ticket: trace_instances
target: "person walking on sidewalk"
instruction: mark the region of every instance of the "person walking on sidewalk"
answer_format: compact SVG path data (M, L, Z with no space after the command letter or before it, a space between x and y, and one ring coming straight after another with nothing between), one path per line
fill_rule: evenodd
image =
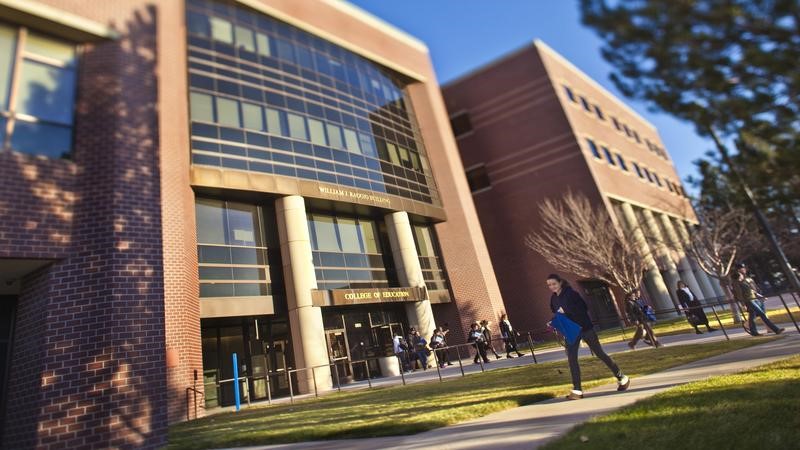
M634 349L639 340L644 336L646 344L657 347L661 346L656 337L651 327L646 314L646 309L647 304L641 296L641 291L637 289L627 296L626 303L626 310L629 319L636 328L632 339L627 345L632 349Z
M474 363L479 363L480 359L482 359L485 364L490 362L486 354L486 344L484 335L478 322L474 322L471 326L468 336L468 342L472 343L476 350L476 353L474 359Z
M446 349L445 338L442 332L441 327L437 327L434 331L431 337L429 346L433 350L436 357L436 361L440 368L444 368L447 362Z
M592 322L588 314L588 306L582 297L570 287L570 285L557 274L551 274L546 279L547 286L552 293L550 301L550 308L553 313L559 312L580 326L581 330L577 339L572 343L567 343L567 354L573 386L572 390L566 398L570 400L575 400L583 398L580 370L578 359L578 353L581 340L587 343L592 352L610 369L618 383L618 391L626 391L630 384L630 378L625 375L614 361L605 353L593 328Z
M683 281L679 280L677 283L677 288L676 293L680 304L683 309L688 321L694 328L697 334L703 334L699 329L699 325L704 325L709 333L718 329L710 327L708 319L699 300Z
M749 332L752 336L756 336L760 335L757 329L755 321L756 316L760 317L764 323L769 328L776 334L780 334L786 330L784 328L780 328L769 319L763 306L763 296L759 293L753 280L747 276L747 268L745 264L739 263L736 267L736 271L732 275L732 288L734 297L737 302L744 305L748 313Z
M507 358L512 358L511 352L514 351L519 358L525 355L518 351L516 338L519 334L513 327L508 319L507 314L503 313L500 317L500 321L499 325L501 337L504 342Z
M480 322L481 330L484 336L485 341L487 346L491 351L494 355L496 359L501 359L501 357L494 348L491 329L489 327L490 322L484 319Z

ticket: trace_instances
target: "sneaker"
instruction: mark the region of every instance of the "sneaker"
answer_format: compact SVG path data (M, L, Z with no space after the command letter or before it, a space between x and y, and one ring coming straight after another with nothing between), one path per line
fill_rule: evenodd
M623 391L627 390L630 384L630 379L628 376L624 375L622 377L618 379L618 386L617 390L619 391Z
M784 332L785 330L785 328L779 328L776 332L775 330L775 334L778 335Z
M519 353L518 351L517 356L518 357L522 357L526 355L523 353Z
M633 350L635 348L635 344L632 342L628 342L627 344L630 349Z
M574 400L583 399L584 397L582 393L582 391L576 390L572 390L566 397L567 400Z
M762 334L758 332L750 332L750 335L755 337L756 336L761 336Z
M711 327L707 327L707 331L710 332L714 332L719 330L716 328Z
M696 334L703 334L703 332L699 330L696 330Z

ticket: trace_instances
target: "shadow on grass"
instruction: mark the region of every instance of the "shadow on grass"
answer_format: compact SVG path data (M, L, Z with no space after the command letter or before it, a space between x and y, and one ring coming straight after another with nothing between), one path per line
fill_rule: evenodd
M639 448L658 449L695 448L740 448L744 449L767 448L797 448L800 432L800 355L787 360L738 374L719 377L678 387L637 403L616 413L598 419L578 427L561 439L545 447L549 450L586 448L599 449ZM582 443L581 436L589 440Z

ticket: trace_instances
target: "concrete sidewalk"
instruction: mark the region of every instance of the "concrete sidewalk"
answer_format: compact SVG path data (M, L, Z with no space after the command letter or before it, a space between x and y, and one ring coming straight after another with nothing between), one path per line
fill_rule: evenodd
M500 412L474 420L413 435L368 439L338 440L255 447L246 449L383 449L426 449L430 448L451 449L529 449L536 448L557 437L564 434L574 426L599 415L603 415L675 386L716 376L734 373L782 359L800 353L800 335L788 330L782 339L687 364L666 371L632 379L631 388L623 393L616 392L616 384L608 384L585 392L586 397L579 401L567 401L563 399L554 399Z

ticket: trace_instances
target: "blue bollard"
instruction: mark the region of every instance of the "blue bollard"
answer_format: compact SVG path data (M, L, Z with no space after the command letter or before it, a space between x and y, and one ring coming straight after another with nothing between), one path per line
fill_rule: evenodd
M238 369L237 354L233 352L232 356L233 366L233 381L234 385L235 405L235 410L238 411L240 410L240 399L239 382Z

